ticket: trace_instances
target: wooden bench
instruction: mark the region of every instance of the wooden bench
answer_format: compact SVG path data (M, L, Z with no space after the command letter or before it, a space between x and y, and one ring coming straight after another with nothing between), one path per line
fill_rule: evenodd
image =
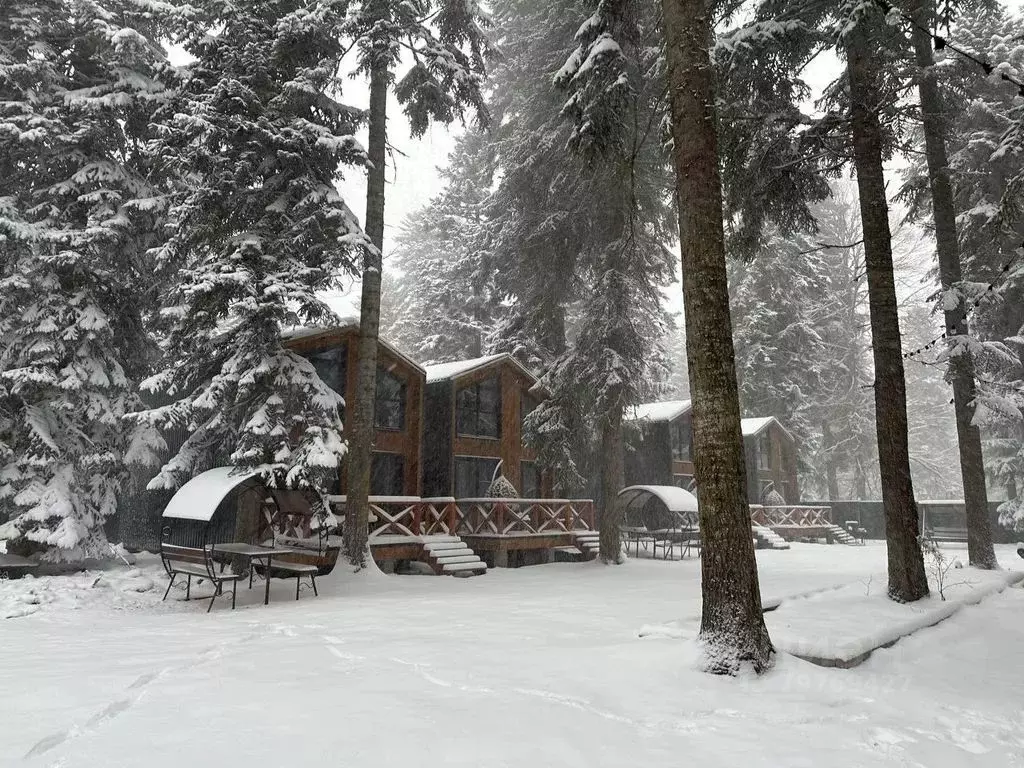
M965 527L946 526L938 526L925 528L924 537L937 542L965 542L968 540L967 535L967 531Z
M170 581L163 597L165 601L179 574L187 576L186 601L190 599L191 581L193 577L201 580L205 579L215 586L214 593L211 597L207 612L211 611L216 598L222 594L223 583L228 582L232 584L232 610L236 605L237 582L246 576L229 572L217 572L210 545L204 545L200 547L172 544L167 541L170 537L170 529L165 527L161 542L161 558Z

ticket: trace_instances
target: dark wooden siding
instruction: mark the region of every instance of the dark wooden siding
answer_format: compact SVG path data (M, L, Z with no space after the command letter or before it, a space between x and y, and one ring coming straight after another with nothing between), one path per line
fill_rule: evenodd
M422 493L424 497L451 496L453 485L453 466L452 443L454 391L451 379L427 384L424 398L422 454L423 458L423 468Z

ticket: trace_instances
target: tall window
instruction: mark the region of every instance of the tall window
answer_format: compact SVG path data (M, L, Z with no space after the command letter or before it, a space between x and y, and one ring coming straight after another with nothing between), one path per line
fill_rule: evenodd
M405 426L406 382L382 367L378 367L376 383L375 414L374 418L375 426L380 429L401 431Z
M501 394L498 376L494 376L478 383L469 385L458 390L456 406L456 421L457 433L461 435L496 438L500 437Z
M404 495L404 457L398 454L379 452L374 452L372 456L370 490L370 495L387 496Z
M338 394L344 396L346 392L347 368L347 345L343 343L336 347L311 353L307 357L312 363L320 379Z
M674 460L681 461L692 461L691 438L691 432L689 424L680 419L670 424L670 433L672 448L672 456Z
M520 493L523 498L534 499L542 498L542 489L541 472L535 462L527 461L521 461L521 484Z
M771 444L768 433L763 433L758 440L758 447L757 451L758 457L758 468L761 470L767 470L771 469Z
M486 496L496 468L498 464L498 459L470 457L455 457L455 498L482 498Z

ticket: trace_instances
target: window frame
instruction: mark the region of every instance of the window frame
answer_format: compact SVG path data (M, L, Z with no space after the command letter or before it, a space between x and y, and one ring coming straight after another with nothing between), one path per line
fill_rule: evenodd
M479 456L459 454L453 457L453 493L456 499L467 498L486 498L486 492L500 459L495 457ZM459 469L460 463L468 463L473 462L478 468L482 463L487 462L490 466L485 482L481 490L481 479L479 474L474 478L476 486L480 492L469 495L463 495L459 493Z
M374 408L374 428L381 431L404 432L407 424L407 413L408 383L404 378L378 364L375 389ZM382 402L381 395L381 382L388 380L397 382L397 398L388 400L388 402L398 402L399 426L393 426L381 423L380 418L383 411L378 405Z
M672 458L674 461L693 462L692 439L692 430L687 427L686 423L681 419L670 424L670 443Z
M496 373L488 377L457 388L455 394L455 431L457 436L489 440L502 440L502 391L500 375ZM481 387L493 385L495 392L495 408L494 412L495 434L480 434L481 413L487 413L481 409L482 399L480 395ZM463 393L474 391L475 407L472 412L473 425L467 426L463 417Z

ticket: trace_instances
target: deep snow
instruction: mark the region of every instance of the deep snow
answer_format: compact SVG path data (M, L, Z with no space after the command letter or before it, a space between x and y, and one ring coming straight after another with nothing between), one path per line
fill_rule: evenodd
M698 672L692 638L699 624L699 561L632 560L621 568L571 563L492 572L469 579L370 576L356 580L324 578L320 598L290 599L289 582L275 583L273 603L263 607L260 588L244 594L235 613L223 601L207 616L204 602L159 604L164 582L151 561L135 573L127 571L0 583L0 606L32 605L36 613L0 622L4 663L0 670L0 764L53 767L314 765L369 766L826 766L1007 766L1024 764L1024 666L1017 662L1024 638L1024 590L1013 588L872 656L856 670L825 670L782 654L775 671L763 678L720 679ZM789 551L758 551L762 590L767 600L843 583L884 582L884 547L797 545ZM685 639L639 634L642 627L671 623ZM1010 547L999 550L1004 567L1022 566ZM139 593L147 578L156 589Z

